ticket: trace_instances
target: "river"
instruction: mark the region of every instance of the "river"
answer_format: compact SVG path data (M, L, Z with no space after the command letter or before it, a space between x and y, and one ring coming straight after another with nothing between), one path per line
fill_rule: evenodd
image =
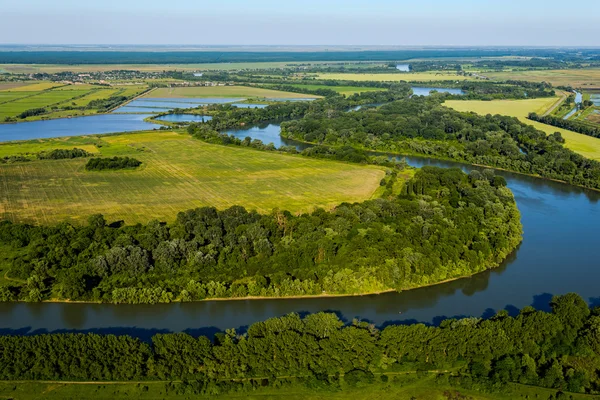
M292 312L311 313L322 311L337 312L346 322L358 317L381 326L394 322L420 322L435 324L443 318L465 316L488 317L505 308L513 315L520 308L529 305L545 310L552 295L577 292L592 304L600 304L600 264L600 248L597 237L597 228L600 224L600 193L559 183L501 171L514 194L521 212L524 229L524 239L520 247L500 268L468 278L434 286L398 293L352 297L216 301L151 305L123 305L56 303L0 303L0 333L31 333L77 331L108 333L126 333L145 339L158 332L187 332L194 335L214 333L232 327L244 330L248 325L258 321ZM279 126L271 124L236 133L241 136L253 136L267 142L296 144L279 139ZM406 157L412 166L435 165L444 167L459 166L466 172L474 167L426 158Z

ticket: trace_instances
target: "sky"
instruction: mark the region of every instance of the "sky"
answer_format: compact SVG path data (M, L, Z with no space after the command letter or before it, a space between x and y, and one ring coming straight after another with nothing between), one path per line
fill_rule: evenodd
M582 2L577 5L555 0L268 0L101 0L0 0L0 44L185 44L208 45L418 45L478 46L495 45L526 46L600 46L600 0Z

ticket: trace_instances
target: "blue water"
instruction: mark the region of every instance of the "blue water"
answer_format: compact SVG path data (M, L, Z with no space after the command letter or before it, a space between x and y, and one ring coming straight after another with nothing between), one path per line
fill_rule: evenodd
M239 103L235 103L230 105L240 108L264 108L268 106L269 105L263 104L253 104Z
M145 107L123 106L113 111L113 114L126 113L158 113L167 112L173 109L171 108L163 108Z
M594 94L590 96L590 99L594 105L600 107L600 94Z
M215 104L225 104L243 101L245 99L213 98L141 98L133 101L115 110L116 113L123 112L139 112L137 111L130 111L131 108L154 108L162 110L167 110L178 108L185 109L198 107L202 105ZM147 112L156 112L152 110Z
M154 129L160 127L155 124L143 121L151 114L107 114L101 115L81 117L66 119L58 119L42 121L25 122L14 124L0 124L0 142L7 141L82 135L89 134L101 134L117 132L125 132Z
M442 93L447 93L457 95L461 95L465 93L461 89L451 88L447 88L425 87L412 87L413 93L413 95L424 96L429 96L431 91L436 91Z
M520 308L529 305L546 310L553 295L575 292L592 304L600 305L600 276L597 228L600 224L600 194L564 184L501 171L495 173L505 177L514 195L521 213L524 232L523 242L501 267L472 277L430 287L398 293L353 297L298 299L219 301L149 305L124 305L57 303L0 303L0 333L37 333L51 331L90 331L98 333L125 333L146 339L156 332L187 332L193 335L210 334L229 328L241 328L270 317L285 315L291 312L312 313L323 311L334 311L348 322L357 317L381 326L394 322L420 322L435 324L443 318L465 316L490 317L503 308L513 314ZM235 132L238 137L250 136L267 142L284 143L279 137L279 128L275 123L262 127ZM426 165L449 167L457 166L467 172L476 167L424 158L406 157L410 165L420 167Z
M396 67L396 69L402 72L410 72L410 69L409 64L397 64Z
M170 114L168 115L161 116L154 118L157 120L172 122L202 122L211 120L213 118L210 116L199 115L185 114Z

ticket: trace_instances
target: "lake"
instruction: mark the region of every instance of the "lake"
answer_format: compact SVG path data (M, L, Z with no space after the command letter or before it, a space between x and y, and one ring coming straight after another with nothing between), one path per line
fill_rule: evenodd
M211 120L212 116L197 115L187 114L171 114L167 115L161 116L154 118L157 120L171 122L202 122Z
M151 305L123 305L56 303L0 303L0 333L21 333L79 331L105 333L126 333L145 339L158 332L187 332L194 335L214 333L231 327L244 329L251 323L292 312L307 313L334 311L349 323L355 316L370 321L378 326L383 326L391 322L420 322L435 324L445 317L466 316L489 317L499 310L507 309L512 315L520 308L530 305L546 310L552 295L577 292L592 304L600 304L599 271L600 247L597 243L597 228L600 224L600 193L559 183L507 172L497 171L498 175L504 176L514 194L521 212L525 238L519 249L512 254L501 267L472 277L434 286L398 293L352 297L332 297L328 298L216 301ZM279 127L274 123L234 133L239 137L249 136L281 145L286 142L279 137ZM457 166L468 172L476 167L424 158L405 157L412 166L434 165L445 167Z
M125 132L155 129L159 128L159 125L143 121L151 114L104 114L100 115L90 116L18 123L12 124L0 124L0 142L5 141L21 140L58 137L91 134L101 134L117 132Z
M409 64L397 64L396 67L397 70L404 72L410 72L410 68Z

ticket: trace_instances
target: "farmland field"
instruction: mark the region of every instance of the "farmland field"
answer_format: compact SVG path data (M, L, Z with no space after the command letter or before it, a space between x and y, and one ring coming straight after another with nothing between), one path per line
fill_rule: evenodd
M559 98L539 98L528 100L506 100L484 101L473 100L469 101L454 100L445 102L444 105L455 109L462 112L472 111L482 115L490 114L494 115L497 114L517 117L522 122L532 126L549 134L556 132L560 132L566 141L566 147L588 158L593 159L600 160L600 139L588 136L564 129L529 120L527 117L530 112L543 113L554 104Z
M449 81L476 80L476 78L449 73L424 72L422 73L383 73L379 74L367 73L321 73L317 75L318 79L337 80L368 81Z
M600 69L580 69L558 70L513 71L484 73L485 76L495 80L522 80L536 82L548 82L555 86L569 86L582 88L589 87L600 87Z
M267 213L276 207L294 212L308 211L317 207L330 208L344 201L354 202L369 198L376 190L384 173L382 169L246 149L208 144L175 132L148 133L82 137L70 139L38 141L0 145L2 156L58 147L82 147L105 156L126 155L135 157L144 163L138 170L90 172L84 170L85 159L33 161L0 165L0 214L4 220L51 223L63 220L84 221L91 214L102 213L110 220L124 220L129 223L146 222L151 219L173 220L178 212L192 208L210 205L223 209L237 204Z
M216 86L212 87L188 87L160 88L143 97L154 98L180 98L184 97L207 98L225 97L228 98L245 98L250 97L273 98L315 98L319 96L265 89L252 87L240 86Z

